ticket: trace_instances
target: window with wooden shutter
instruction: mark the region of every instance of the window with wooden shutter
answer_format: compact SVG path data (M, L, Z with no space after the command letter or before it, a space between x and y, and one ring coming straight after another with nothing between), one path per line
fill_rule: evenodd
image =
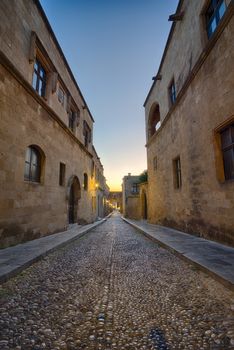
M26 153L25 160L24 179L25 181L36 182L40 182L41 166L41 155L37 148L31 146L27 148Z
M177 157L177 158L173 160L173 164L174 178L174 186L176 189L180 189L182 186L182 181L181 168L181 164L180 157Z
M234 179L234 124L232 124L220 132L221 139L221 143L223 158L224 172L225 176L225 180L230 180Z

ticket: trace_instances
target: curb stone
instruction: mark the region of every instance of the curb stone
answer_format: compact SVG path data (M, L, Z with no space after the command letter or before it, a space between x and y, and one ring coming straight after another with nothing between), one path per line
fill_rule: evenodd
M234 291L234 284L227 278L226 278L213 270L212 270L207 266L196 261L191 258L184 255L183 252L180 252L174 248L158 239L145 229L139 226L127 219L123 217L121 219L136 229L143 234L148 238L159 245L165 249L166 249L185 261L191 265L195 266L195 267L209 275L211 277L219 282L232 291Z
M9 252L15 248L15 250L17 246L7 248L0 251L0 284L1 284L7 281L11 278L14 277L24 270L29 267L34 263L42 259L54 251L65 246L75 240L80 238L95 228L107 221L107 219L112 215L110 214L106 217L94 223L89 225L86 229L85 227L81 228L79 232L70 237L66 240L60 242L49 247L40 252L35 252L35 254L27 259L26 257L23 262L19 263L13 263L11 266L6 260L6 263L1 263L2 258L1 257L1 253L3 254L5 249L8 249ZM54 234L56 235L64 233L64 234L76 230L73 228L61 233ZM22 247L22 255L27 255L28 251L27 247L25 248L25 252L23 252L24 248ZM19 245L18 246L23 246L24 244L31 243L38 240L30 241ZM42 238L51 237L52 239L52 235L49 235ZM38 239L39 241L42 237ZM11 253L8 254L11 255ZM13 257L14 259L14 254Z

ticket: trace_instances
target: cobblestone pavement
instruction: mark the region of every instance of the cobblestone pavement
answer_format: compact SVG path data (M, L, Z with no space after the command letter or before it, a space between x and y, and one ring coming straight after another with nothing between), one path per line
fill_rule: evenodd
M172 349L234 349L234 306L233 293L209 277L141 235L134 228L123 222L117 214L82 238L51 254L16 277L3 284L1 290L1 314L0 325L1 333L0 349L32 350L41 349L106 349L134 350L155 349L167 350Z

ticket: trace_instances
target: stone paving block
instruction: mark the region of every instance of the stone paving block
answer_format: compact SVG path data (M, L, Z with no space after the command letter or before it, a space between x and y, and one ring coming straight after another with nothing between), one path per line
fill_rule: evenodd
M179 255L203 270L232 290L234 290L234 248L229 247L216 242L203 239L199 237L193 236L177 230L150 224L146 222L127 219L123 217L123 220L131 225L167 249L172 250Z

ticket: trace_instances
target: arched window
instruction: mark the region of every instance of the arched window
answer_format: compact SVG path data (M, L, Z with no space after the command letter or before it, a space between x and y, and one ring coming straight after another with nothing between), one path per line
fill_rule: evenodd
M84 182L83 187L84 185L84 190L86 190L87 192L88 188L88 176L85 172L84 174Z
M159 128L161 124L160 119L160 113L159 106L160 105L156 104L152 106L149 116L148 129L148 134L149 138L154 135L154 134L158 128Z
M42 158L40 153L38 149L34 146L29 146L26 151L25 163L24 180L34 182L40 182L41 172L41 168Z

